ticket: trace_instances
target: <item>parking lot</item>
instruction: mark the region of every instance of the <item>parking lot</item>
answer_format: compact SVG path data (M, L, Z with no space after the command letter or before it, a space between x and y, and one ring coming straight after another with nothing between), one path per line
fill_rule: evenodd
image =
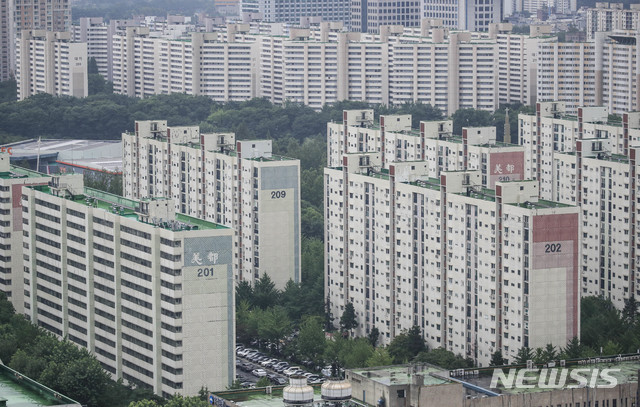
M286 385L290 376L297 375L306 376L309 383L321 383L325 381L325 378L295 366L290 366L289 362L279 359L270 357L255 349L245 348L239 345L236 349L236 379L241 381L243 387L251 387L255 385L261 376L266 376L273 385Z

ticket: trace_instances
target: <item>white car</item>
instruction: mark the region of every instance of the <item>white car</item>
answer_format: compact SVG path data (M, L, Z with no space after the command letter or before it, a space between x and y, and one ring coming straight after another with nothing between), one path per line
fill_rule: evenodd
M267 373L264 369L258 368L259 369L254 369L252 372L253 375L257 377L264 377L268 374Z

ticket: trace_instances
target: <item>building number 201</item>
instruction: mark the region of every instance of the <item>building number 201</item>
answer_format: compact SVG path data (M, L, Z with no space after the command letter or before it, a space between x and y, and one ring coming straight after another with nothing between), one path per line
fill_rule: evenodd
M560 253L561 251L561 243L550 243L545 244L545 253Z
M283 191L271 191L271 199L275 199L284 198L286 197L286 191L282 190Z
M198 277L206 277L213 276L214 272L213 268L199 268L198 271Z

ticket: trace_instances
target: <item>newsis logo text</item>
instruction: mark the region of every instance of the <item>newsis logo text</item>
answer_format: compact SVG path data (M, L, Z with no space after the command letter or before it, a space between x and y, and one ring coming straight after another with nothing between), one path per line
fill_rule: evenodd
M494 369L490 386L490 388L496 388L500 385L506 389L532 389L536 388L545 389L561 389L566 388L570 389L587 387L594 388L614 388L618 383L617 378L611 375L615 372L620 372L620 369L576 368L571 370L562 368L520 369Z

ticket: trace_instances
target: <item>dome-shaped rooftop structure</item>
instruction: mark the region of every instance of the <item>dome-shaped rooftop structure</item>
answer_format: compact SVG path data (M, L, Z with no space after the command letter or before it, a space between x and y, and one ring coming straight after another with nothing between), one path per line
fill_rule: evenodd
M323 400L330 401L343 401L351 399L352 391L352 387L349 381L344 379L342 380L330 380L322 384L321 389L321 396Z
M314 396L314 390L311 386L307 385L307 381L306 377L300 376L292 376L290 379L290 384L283 389L283 401L286 406L303 406L312 405Z

